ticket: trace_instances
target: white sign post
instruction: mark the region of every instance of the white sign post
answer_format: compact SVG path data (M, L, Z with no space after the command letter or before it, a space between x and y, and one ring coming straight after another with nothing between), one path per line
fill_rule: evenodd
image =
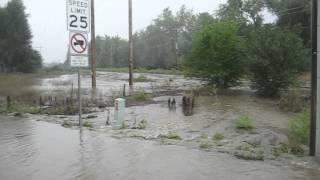
M88 33L90 32L91 20L91 11L90 13L91 5L91 0L66 0L67 10L67 28L70 32L69 40L70 52L71 67L78 67L78 91L79 113L79 124L82 129L82 112L81 91L81 80L80 67L88 67L89 64L88 59L88 46L89 48Z

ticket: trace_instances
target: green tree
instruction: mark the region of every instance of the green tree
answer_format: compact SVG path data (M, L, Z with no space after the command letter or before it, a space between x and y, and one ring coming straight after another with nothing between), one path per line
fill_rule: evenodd
M5 29L7 21L5 8L0 7L0 20L1 24L0 29L0 72L5 71L5 65L6 63L4 59L5 59L6 55L5 51L6 43L7 38L5 34L6 33L6 29Z
M204 25L201 30L195 34L194 38L193 43L192 53L189 59L185 63L188 75L198 77L207 80L215 85L220 88L227 88L237 84L239 79L244 75L245 69L245 55L244 42L242 38L237 35L239 31L239 24L229 21L224 21L211 24Z
M223 20L231 20L236 21L239 23L249 23L249 22L254 24L257 25L261 24L263 20L262 16L262 12L265 7L265 0L228 0L225 4L221 5L219 10L218 11L218 17Z
M265 8L266 7L264 1L266 0L228 0L225 4L221 5L219 11L218 9L217 18L222 21L233 21L237 22L240 26L240 29L239 34L242 36L248 36L250 33L263 24L263 17L262 13Z
M162 13L154 20L152 24L145 29L135 34L134 40L135 58L135 65L139 67L156 68L170 68L174 67L179 64L178 60L187 56L190 52L191 47L192 43L192 35L195 30L197 17L193 14L192 10L188 10L185 6L182 6L179 11L175 14L168 8L164 9Z
M36 51L32 49L31 43L32 36L30 28L28 22L27 15L25 12L25 8L21 0L12 0L8 2L6 7L2 9L0 13L0 17L1 21L0 36L0 48L2 52L0 54L1 61L6 70L9 71L32 72L42 66L42 60L40 54Z
M294 30L304 41L304 44L310 46L311 28L311 1L309 0L266 0L266 2L270 10L278 17L277 24L278 25L282 27L287 27Z
M185 6L182 6L176 15L176 21L177 19L179 25L177 37L177 44L178 42L177 51L178 59L183 59L190 55L190 50L192 47L192 38L193 34L196 30L197 26L197 17L193 12L192 10L188 10Z
M230 20L235 21L241 24L246 23L247 21L244 16L244 12L242 11L244 4L243 0L228 0L226 3L221 5L219 10L218 11L217 16L218 14L219 19L224 20Z
M308 51L304 47L302 39L292 32L273 25L265 25L265 26L256 31L251 38L251 42L249 47L251 64L250 66L252 74L253 87L258 90L258 93L265 96L274 96L278 95L279 91L287 88L296 81L296 78L303 69L307 57Z
M128 45L128 41L117 36L113 37L107 36L104 37L98 36L96 38L96 48L97 62L97 66L102 68L119 67L127 67L128 65L128 56L129 50Z

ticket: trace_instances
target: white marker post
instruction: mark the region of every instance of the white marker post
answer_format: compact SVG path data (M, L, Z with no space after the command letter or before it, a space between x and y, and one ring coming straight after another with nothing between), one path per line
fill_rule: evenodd
M81 86L81 67L88 67L89 63L88 54L88 48L89 44L88 37L88 33L90 32L91 6L91 0L66 0L67 10L67 28L70 32L69 38L70 54L71 67L78 67L78 94L79 116L79 123L81 130L83 125L82 120L82 109Z

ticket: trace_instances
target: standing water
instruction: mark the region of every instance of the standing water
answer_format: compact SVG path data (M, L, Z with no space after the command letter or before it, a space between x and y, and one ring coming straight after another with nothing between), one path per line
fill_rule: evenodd
M151 142L133 139L114 139L105 134L97 132L84 130L81 134L78 130L66 129L57 125L5 116L1 116L0 121L0 180L49 180L80 179L78 180L133 179L141 180L158 179L174 180L181 179L199 180L206 179L232 179L243 180L251 179L260 180L267 180L271 179L280 180L305 179L318 180L319 174L313 174L303 170L297 170L292 167L276 165L272 162L246 161L237 159L229 155L202 151L190 149L178 146L161 146Z

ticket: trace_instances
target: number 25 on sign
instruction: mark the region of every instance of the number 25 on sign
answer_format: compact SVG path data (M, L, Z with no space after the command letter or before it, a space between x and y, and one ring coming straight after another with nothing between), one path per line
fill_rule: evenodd
M67 26L69 31L73 31L90 32L90 18L91 0L67 0Z

